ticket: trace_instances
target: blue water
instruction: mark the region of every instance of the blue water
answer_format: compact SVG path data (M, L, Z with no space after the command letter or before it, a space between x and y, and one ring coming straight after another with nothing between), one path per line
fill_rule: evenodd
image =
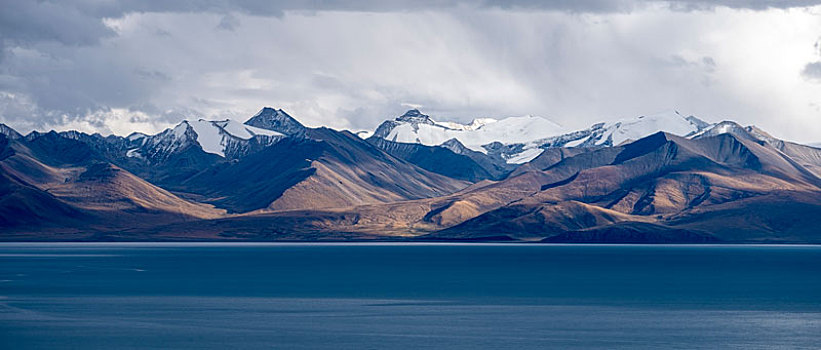
M682 349L705 348L758 349L818 349L821 343L821 246L682 246L421 244L407 245L371 244L15 244L0 244L0 349L278 348L283 349L403 349L409 348L506 349Z

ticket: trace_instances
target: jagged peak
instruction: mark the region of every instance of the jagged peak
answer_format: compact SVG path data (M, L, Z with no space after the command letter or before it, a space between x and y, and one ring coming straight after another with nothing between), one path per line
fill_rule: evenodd
M451 145L456 146L465 147L463 143L461 142L456 138L451 138L442 143L444 145Z
M62 131L58 133L60 135L66 138L77 140L80 140L81 138L88 137L99 140L107 138L96 132L92 134L87 133L75 130L68 130L66 131Z
M261 109L252 117L247 120L246 123L251 122L254 118L258 118L263 117L263 118L284 119L290 119L297 122L294 118L282 109L273 108L273 107L266 106Z
M190 129L193 133L193 128L188 120L183 120L172 129L171 130L171 131L176 138L180 138L186 135Z
M395 118L396 121L403 122L421 124L427 124L434 125L435 123L429 116L422 113L417 109L412 109L407 111L402 115Z
M278 132L293 137L300 137L305 135L306 127L282 109L276 109L272 107L263 107L258 113L244 123L246 125L259 128Z
M407 110L402 116L399 117L408 117L413 118L411 117L427 116L423 114L417 109L409 109L411 110Z
M62 137L62 135L56 131L55 130L51 130L46 132L42 132L35 130L33 130L28 134L24 137L28 140L34 139L42 137Z
M290 117L284 110L268 106L263 106L258 113L253 116L255 117L265 115L282 115Z
M21 134L14 129L7 125L3 123L0 123L0 134L4 135L10 139L18 139L23 137L22 134Z
M29 134L24 135L24 139L28 141L30 141L39 137L44 134L36 130L34 130L28 133Z
M196 134L188 120L184 120L179 123L173 127L164 130L150 137L155 142L161 139L172 139L176 140L181 139L195 139Z
M715 124L711 127L697 134L691 136L692 139L697 139L699 138L716 136L724 134L730 134L739 137L743 137L749 139L758 140L748 132L745 127L733 121L726 120Z
M448 149L455 153L460 154L464 153L467 149L467 147L461 142L457 139L456 138L452 138L442 143L440 146Z

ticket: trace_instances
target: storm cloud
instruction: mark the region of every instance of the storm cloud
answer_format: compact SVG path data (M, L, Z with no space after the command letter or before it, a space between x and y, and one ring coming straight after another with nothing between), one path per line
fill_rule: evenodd
M436 117L466 121L478 117L532 114L548 117L569 127L586 127L593 122L675 109L713 121L729 119L760 126L783 138L816 142L821 134L819 52L814 45L821 34L821 7L815 1L681 1L603 1L359 1L218 1L192 2L144 1L29 1L4 3L0 18L0 120L22 131L56 128L124 134L133 130L156 132L185 118L230 118L244 120L265 104L285 109L309 125L365 130L415 104Z

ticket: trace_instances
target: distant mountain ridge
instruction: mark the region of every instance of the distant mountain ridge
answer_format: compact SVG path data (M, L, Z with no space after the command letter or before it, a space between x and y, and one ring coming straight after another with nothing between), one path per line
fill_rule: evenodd
M545 149L558 147L573 148L609 147L636 140L659 131L663 131L686 137L691 137L714 126L693 116L683 116L677 110L607 123L598 123L586 129L570 131L547 119L531 116L506 118L498 120L490 118L475 119L469 125L452 122L436 122L430 117L414 109L398 117L381 123L374 132L367 134L372 143L401 158L413 162L412 156L394 152L401 147L395 144L412 144L447 148L455 153L465 155L481 165L481 170L487 173L486 179L500 179L515 169L518 165L526 163L538 157ZM438 172L432 168L425 169Z
M451 122L437 122L417 110L413 109L394 119L383 122L374 132L371 137L384 139L392 142L407 143L416 143L431 146L440 146L452 140L457 140L467 148L476 152L486 153L490 151L494 143L511 144L525 144L549 136L564 133L564 128L546 119L532 116L516 117L511 117L498 120L487 118L473 120L470 124L462 124ZM519 163L527 161L527 154L518 158L511 156L504 159L509 163Z
M439 121L414 109L381 124L370 136L323 128L308 128L281 109L266 107L243 123L230 120L188 120L154 135L104 136L73 131L21 134L0 123L0 240L133 240L182 239L325 240L366 239L509 240L557 242L821 242L821 173L821 149L775 138L759 128L727 121L713 124L674 111L597 124L575 132L539 117L485 118L466 124Z
M544 118L531 116L506 118L498 120L490 118L475 119L469 124L462 124L451 122L436 122L428 116L414 109L394 119L383 122L369 137L378 137L392 142L415 143L431 146L439 146L453 139L457 140L472 150L484 153L499 147L493 144L500 144L510 149L518 149L518 152L510 152L503 155L508 163L521 164L533 159L540 153L540 149L551 147L579 147L612 146L644 137L659 131L663 131L687 137L693 135L711 127L711 124L692 116L683 116L677 111L664 112L606 123L598 123L586 129L572 131Z

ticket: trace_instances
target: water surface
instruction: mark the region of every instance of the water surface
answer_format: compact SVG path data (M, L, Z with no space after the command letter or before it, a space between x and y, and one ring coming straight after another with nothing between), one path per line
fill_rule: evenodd
M287 349L484 348L501 349L574 348L581 349L736 348L740 349L815 348L821 343L821 246L697 246L481 244L142 244L131 243L85 244L8 244L0 244L0 348L18 349L37 348L280 348Z

